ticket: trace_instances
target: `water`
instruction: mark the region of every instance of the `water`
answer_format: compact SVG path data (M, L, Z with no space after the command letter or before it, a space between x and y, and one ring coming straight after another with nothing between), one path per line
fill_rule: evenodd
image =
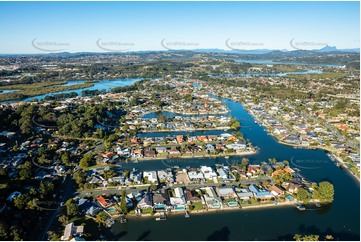
M18 90L2 90L2 92L0 92L0 96L2 94L9 93L17 91L20 91Z
M271 136L267 134L262 126L255 124L252 116L245 110L241 104L224 99L231 112L242 124L241 130L245 138L250 140L254 145L259 147L260 151L256 155L248 156L252 163L258 163L271 157L281 161L285 159L291 161L291 167L300 167L301 173L307 180L317 182L328 180L334 184L335 192L335 200L331 206L313 210L299 211L293 207L280 207L259 209L239 210L206 214L193 214L187 219L182 215L172 215L165 221L155 221L155 218L130 218L128 224L115 223L110 232L108 239L117 240L292 240L293 235L297 233L310 234L310 233L326 235L331 233L337 240L360 240L360 186L357 180L346 171L341 169L334 164L322 150L314 150L298 149L280 144ZM122 165L129 168L136 167L143 170L157 170L172 166L187 167L198 167L204 164L210 165L225 163L230 163L234 160L241 160L241 157L230 157L228 160L224 158L198 159L160 160L126 164Z
M108 91L113 88L118 87L128 86L133 84L138 81L142 79L140 78L121 78L123 79L107 80L102 80L97 82L91 87L77 89L65 91L49 93L41 95L34 96L19 100L13 100L9 101L1 102L0 103L7 103L23 101L29 101L35 99L42 100L46 96L57 94L61 94L65 93L76 92L79 96L83 90L104 90ZM65 84L61 85L62 86L69 86L83 83L86 81L69 81Z
M340 67L340 65L324 64L312 64L308 63L294 62L281 62L270 60L244 60L238 59L240 60L235 60L235 62L240 63L260 64L270 65L277 64L295 65L307 65L325 67Z
M73 81L69 81L66 83L58 86L69 86L83 84L86 82L83 80L71 80Z
M323 72L319 70L306 70L308 71L294 72L288 72L270 73L249 73L231 74L210 74L207 76L217 76L234 77L240 76L242 77L261 76L285 76L291 74L301 75L308 74L322 74Z

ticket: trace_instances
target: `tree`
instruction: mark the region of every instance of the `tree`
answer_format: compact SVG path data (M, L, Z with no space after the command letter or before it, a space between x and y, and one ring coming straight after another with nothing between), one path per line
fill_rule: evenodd
M47 196L54 191L54 184L51 182L45 182L41 181L39 187L39 193L41 198L43 198Z
M0 221L0 239L3 240L7 240L8 236L8 225L5 221L1 220Z
M80 161L79 167L80 166L82 168L86 168L92 165L93 154L89 153L88 153L86 154L85 154L83 158Z
M61 156L61 158L62 162L66 165L69 165L70 163L70 157L68 152L67 152L65 153Z
M28 179L30 179L32 176L31 163L28 161L26 162L22 165L20 167L19 175L21 180Z
M67 225L69 220L68 221L68 217L65 215L61 215L58 219L58 221L62 223L63 226Z
M24 209L29 201L30 201L31 198L30 197L28 194L23 194L21 195L20 195L14 198L14 206L19 209Z
M70 216L74 216L78 214L78 205L76 203L73 199L69 199L69 201L68 199L66 203L65 206L66 204L67 215Z
M283 162L285 166L289 166L289 161L287 160L283 160Z
M104 211L99 212L96 216L96 219L94 220L98 223L99 227L101 224L105 225L105 221L107 220L108 216Z
M270 164L276 164L277 160L274 158L269 158L268 160Z
M77 170L73 175L73 178L78 185L78 186L82 186L85 179L85 175L81 170Z
M298 188L297 193L297 198L303 202L304 203L308 203L310 199L309 195L307 190L301 187L302 188Z
M314 186L313 197L320 200L320 202L325 203L332 203L334 199L334 185L327 181L322 181L324 182L320 182L318 186Z
M125 191L122 191L121 204L121 208L124 214L127 214L128 212L128 207L126 203L126 198Z

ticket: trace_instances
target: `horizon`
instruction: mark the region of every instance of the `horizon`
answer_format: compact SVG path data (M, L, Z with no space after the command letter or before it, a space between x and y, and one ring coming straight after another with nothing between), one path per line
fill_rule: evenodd
M335 46L339 49L354 49L359 48L360 22L359 2L199 2L0 2L0 27L3 36L0 40L0 53L4 55L57 53L62 52L77 53L86 52L97 53L120 52L163 51L171 50L186 51L208 49L218 49L224 51L248 51L264 49L271 50L318 50L328 46Z

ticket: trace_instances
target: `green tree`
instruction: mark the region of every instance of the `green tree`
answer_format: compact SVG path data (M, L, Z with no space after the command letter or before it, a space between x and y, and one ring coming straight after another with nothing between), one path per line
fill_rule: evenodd
M3 240L7 240L8 238L8 231L9 227L7 223L5 221L1 220L0 221L0 239Z
M92 165L93 155L92 153L88 153L87 154L86 153L80 161L79 167L80 166L82 168L86 168Z
M320 182L319 185L314 187L313 195L315 199L319 199L321 203L332 203L334 199L334 185L327 181L322 181L324 182Z
M69 216L74 216L78 214L78 206L74 200L73 199L69 199L66 203L66 205L65 203L66 207L67 215Z
M308 203L310 199L310 198L309 194L307 190L301 187L302 188L298 188L297 193L297 198L303 202L304 203Z
M122 191L121 204L121 208L124 214L126 214L130 211L128 211L128 207L126 203L126 195L125 191Z
M98 223L99 227L101 225L105 225L105 221L107 220L108 216L104 211L99 212L96 216L96 219L94 220Z

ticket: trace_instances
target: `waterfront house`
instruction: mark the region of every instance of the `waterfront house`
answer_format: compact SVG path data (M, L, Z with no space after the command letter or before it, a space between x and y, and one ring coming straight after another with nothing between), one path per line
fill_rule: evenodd
M137 205L138 208L143 209L151 208L153 207L153 203L152 198L153 198L151 193L147 193L139 202Z
M248 189L238 189L237 192L237 196L242 200L248 200L252 198L253 197L253 193Z
M83 235L84 230L84 226L75 226L74 223L70 223L66 225L65 228L63 236L61 236L61 240L64 241L68 241L74 237L79 237Z
M104 208L107 208L114 205L110 200L105 198L102 196L98 196L97 199L98 203Z
M187 202L188 203L192 203L201 202L201 199L197 192L194 190L187 190L189 189L185 190L185 194Z
M156 153L154 149L152 148L144 148L143 151L143 157L146 158L154 158L156 157Z
M203 195L204 201L208 208L213 209L218 209L222 207L221 202L219 198L216 194L216 193L212 187L207 187L203 188L200 189L205 192Z
M143 177L145 180L146 178L148 182L151 183L158 183L157 172L155 171L144 171L143 173Z
M225 188L218 188L216 189L217 191L218 196L224 199L226 199L235 198L236 196L236 195L233 189L231 188L223 187Z
M188 175L189 180L198 182L204 180L204 176L202 172L194 171L190 171L189 170Z
M268 186L268 191L269 191L275 196L285 195L284 194L284 190L283 190L279 187L277 185L273 185L269 187Z
M220 178L224 180L227 180L228 179L229 169L228 167L221 167L217 169L217 173L218 173Z
M184 143L184 136L182 135L177 135L176 138L177 141L180 145L183 141Z
M274 197L269 191L262 189L261 189L257 186L253 184L249 186L249 190L254 194L255 198L262 200L260 201L265 201L270 199Z
M173 207L173 210L179 211L180 210L185 210L186 201L185 196L183 190L183 188L179 187L177 187L173 189L173 195L174 196L170 197L170 202Z
M156 152L159 154L163 153L167 153L168 149L167 151L167 147L162 146L159 146L155 147Z
M172 171L169 169L165 169L167 170L161 170L157 171L157 174L160 182L166 182L171 184L174 183L174 177Z
M161 190L153 194L153 199L154 209L159 210L163 210L167 208L170 204L170 202L167 190L163 189L161 189Z
M180 147L174 146L173 145L169 151L169 154L172 155L180 155L181 154L180 151Z
M211 167L205 166L201 166L201 168L200 169L206 179L212 179L217 177L217 175L213 170Z
M135 184L141 184L142 182L142 173L137 170L138 169L133 168L133 169L130 173L129 177L130 181L134 183Z

